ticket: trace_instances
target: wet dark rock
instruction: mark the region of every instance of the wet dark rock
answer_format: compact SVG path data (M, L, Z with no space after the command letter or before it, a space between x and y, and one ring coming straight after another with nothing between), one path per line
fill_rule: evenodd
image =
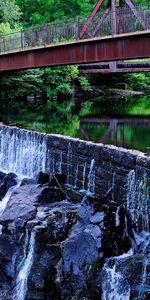
M62 188L67 181L66 175L62 174L51 174L49 178L49 181L48 186L51 187L59 187L61 186Z
M94 224L100 223L104 221L104 212L97 212L96 214L92 215L91 219L90 217L90 222Z
M44 173L43 172L39 172L38 176L37 176L36 180L38 184L45 184L49 182L50 174Z
M14 244L12 237L8 235L4 234L0 236L0 281L5 281L11 280L14 278L15 274L14 255L16 250L15 242Z
M4 172L0 171L0 185L2 183L4 178L6 175Z
M41 193L38 197L38 200L40 204L44 204L60 201L64 200L66 196L65 197L65 192L59 188L49 187L47 187L43 189Z
M29 220L31 215L31 217L35 216L36 212L36 206L38 202L37 196L41 193L42 187L40 187L34 184L26 185L28 186L24 185L19 187L12 195L2 216L0 216L0 221L1 223L13 221L20 218L25 218L23 219Z
M17 176L13 173L3 174L5 173L1 172L0 177L0 202L4 196L5 196L9 188L17 184L16 178Z
M141 283L144 290L144 295L148 295L147 288L149 281L149 276L146 277L146 281L143 285L143 272L145 264L145 258L147 264L146 269L148 274L150 268L149 255L150 245L148 241L148 235L144 242L141 235L135 249L135 255L116 260L116 256L128 251L135 242L133 226L130 218L124 206L119 205L108 195L102 199L89 195L84 195L82 201L71 201L65 200L67 191L66 188L63 192L63 182L61 188L57 185L57 181L52 180L51 183L38 185L31 181L25 181L14 193L11 197L6 209L0 219L1 224L3 224L3 233L0 237L0 292L3 291L4 283L8 281L7 293L12 285L23 260L25 253L27 254L29 250L30 240L32 229L36 231L33 261L29 274L28 283L28 288L26 299L31 300L44 300L48 299L63 300L94 300L101 299L102 295L102 285L103 279L107 274L102 271L107 258L109 259L109 268L113 267L116 263L116 271L120 273L122 277L121 286L126 277L126 284L131 286L133 298L139 296ZM10 293L8 298L3 300L12 300ZM25 251L25 243L27 243L26 253ZM110 259L111 255L115 257Z
M6 185L3 183L0 185L0 202L2 200L5 195L7 191Z
M7 189L8 189L12 186L16 185L17 183L16 178L17 178L16 174L12 173L8 173L4 178L4 184L5 184Z
M36 180L31 178L24 178L21 183L21 187L23 185L33 184L36 184Z

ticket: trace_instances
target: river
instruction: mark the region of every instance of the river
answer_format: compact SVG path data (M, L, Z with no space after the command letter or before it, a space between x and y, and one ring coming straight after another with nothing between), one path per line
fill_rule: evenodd
M12 102L7 105L4 100L0 116L0 121L9 124L15 124L21 127L52 133L57 133L105 144L113 144L122 147L139 150L148 154L150 153L150 96L118 97L111 96L113 97L89 99L83 100L76 99L75 101L71 100L65 103L60 103L50 110L54 112L51 112L39 105L38 109L31 105L26 108L18 104Z

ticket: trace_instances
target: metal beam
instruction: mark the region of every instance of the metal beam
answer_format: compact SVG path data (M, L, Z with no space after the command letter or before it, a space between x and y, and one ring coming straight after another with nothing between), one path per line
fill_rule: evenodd
M113 70L109 68L107 69L80 69L79 72L81 74L97 74L97 73L101 74L105 74L120 73L135 73L150 72L150 68L117 68L114 70Z
M111 0L111 20L112 32L112 36L116 35L117 33L117 20L116 5L116 0Z
M44 67L50 66L67 65L77 64L102 62L109 61L113 61L129 59L150 58L150 31L118 35L112 38L112 37L99 38L77 41L79 42L71 42L67 44L63 44L52 46L35 48L12 53L2 54L0 56L0 71L16 70L25 69Z
M140 13L137 9L136 7L131 0L125 0L128 5L135 16L139 21L144 29L146 30L147 28L145 20L143 19Z
M101 16L100 17L100 18L97 23L95 29L91 32L90 36L91 34L91 37L94 37L97 32L102 24L107 15L110 11L111 6L109 4L105 9Z
M92 12L89 16L87 20L83 26L83 27L80 33L79 34L78 40L79 39L81 39L87 30L94 17L102 4L104 0L99 0L95 5Z

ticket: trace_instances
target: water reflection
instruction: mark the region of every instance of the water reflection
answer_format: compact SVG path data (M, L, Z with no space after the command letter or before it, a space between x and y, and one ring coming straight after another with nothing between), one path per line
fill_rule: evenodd
M143 117L139 116L120 118L98 117L93 116L81 118L80 123L80 136L86 140L91 140L99 143L110 144L117 146L135 149L140 150L144 152L150 152L149 148L150 144L150 117Z
M115 98L114 96L112 97L84 100L86 99L70 99L70 101L50 101L48 104L44 103L22 103L18 101L8 101L1 102L0 113L0 121L9 124L15 124L18 126L39 131L50 133L62 134L83 139L106 144L114 144L114 145L138 150L150 154L150 97L147 96Z

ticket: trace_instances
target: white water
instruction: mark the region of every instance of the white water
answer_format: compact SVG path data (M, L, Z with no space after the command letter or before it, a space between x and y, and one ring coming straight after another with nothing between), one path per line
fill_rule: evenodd
M35 176L41 171L45 172L46 160L46 135L42 134L21 129L18 129L14 127L1 126L0 129L0 169L4 169L7 173L9 172L13 172L20 176L29 177L33 178Z
M63 155L61 151L60 154L60 160L59 164L58 173L61 174L62 172L62 167Z
M110 266L109 265L111 259L112 258L108 259L103 268L103 270L105 274L104 276L105 278L103 281L102 285L103 291L102 300L129 300L130 298L130 287L127 282L123 277L121 273L117 272L116 267L116 263L114 260L114 264L112 267ZM130 252L114 258L115 259L123 259L133 254L131 250Z
M148 181L147 175L145 173L142 180L136 180L136 175L134 170L129 171L128 179L128 183L127 181L128 186L127 199L127 208L130 213L131 216L134 223L137 227L137 229L144 231L149 232L149 212L148 214L149 200ZM141 226L138 225L141 223Z
M120 210L120 206L118 206L116 211L115 220L115 225L117 228L120 224L120 217L119 212Z
M88 177L88 189L87 193L94 193L95 191L95 174L94 165L95 161L93 158L91 161L89 174Z
M11 196L14 192L21 184L22 180L21 179L17 179L17 185L15 185L9 188L8 192L6 194L0 203L0 216L2 215L8 203Z
M85 161L83 172L83 184L82 189L85 190L85 183L86 171L87 163Z
M31 233L31 235L29 245L29 249L27 257L23 259L24 261L23 265L20 270L16 280L16 284L15 291L13 298L13 300L24 300L26 295L27 289L27 287L28 277L32 266L34 254L35 240L36 231L34 229Z
M45 228L45 226L41 225L39 225L34 227L31 233L30 240L29 239L29 234L27 229L26 231L26 235L24 247L24 256L20 265L20 269L16 280L16 284L13 296L13 300L23 300L25 299L28 288L28 279L33 263L34 258L35 240L37 230L41 228Z
M79 165L77 164L75 175L75 187L77 187L78 175L79 169Z
M72 150L70 142L68 145L67 160L67 184L70 184L70 177L72 174Z

